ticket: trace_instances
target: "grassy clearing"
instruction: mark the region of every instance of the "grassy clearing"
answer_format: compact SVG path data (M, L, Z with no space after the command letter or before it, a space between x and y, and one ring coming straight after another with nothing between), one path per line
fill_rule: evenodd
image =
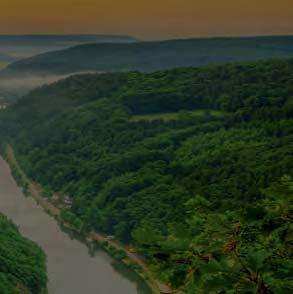
M195 110L193 111L184 111L168 113L157 113L153 114L137 115L131 116L130 120L133 122L142 121L148 121L161 120L166 121L182 119L190 117L203 117L205 116L220 117L224 116L224 112L213 110Z

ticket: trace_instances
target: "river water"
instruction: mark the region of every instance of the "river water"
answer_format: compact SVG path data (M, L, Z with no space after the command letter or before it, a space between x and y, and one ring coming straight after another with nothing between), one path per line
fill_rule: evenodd
M48 284L49 294L125 294L150 293L144 284L138 277L132 276L128 269L117 266L111 258L102 251L97 252L94 256L90 256L87 247L79 241L72 239L60 229L55 220L44 212L42 208L38 206L32 198L24 196L21 190L17 185L10 173L10 170L6 162L0 157L0 212L9 217L19 228L22 235L40 245L47 255Z

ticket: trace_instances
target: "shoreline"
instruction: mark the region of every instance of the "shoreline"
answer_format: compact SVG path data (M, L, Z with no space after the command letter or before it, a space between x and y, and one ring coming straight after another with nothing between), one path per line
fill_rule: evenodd
M164 294L181 293L170 288L168 285L161 282L154 278L146 263L135 253L130 252L126 247L113 240L110 240L104 235L94 232L81 236L80 232L60 218L61 209L57 207L45 198L41 196L42 189L40 185L31 181L22 170L18 163L11 145L6 145L4 153L4 158L8 163L12 174L18 185L23 187L24 193L27 197L32 197L36 202L39 205L43 208L46 213L55 218L61 228L63 227L84 238L80 241L88 245L88 243L101 247L105 252L111 256L110 252L107 250L111 247L118 251L123 251L127 256L119 261L133 270L146 284L154 294ZM139 267L140 270L132 268L133 266ZM15 174L15 173L17 173L17 179Z

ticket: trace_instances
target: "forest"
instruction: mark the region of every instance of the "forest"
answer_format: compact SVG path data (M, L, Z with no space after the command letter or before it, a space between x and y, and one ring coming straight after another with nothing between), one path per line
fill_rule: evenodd
M72 207L63 209L62 217L82 232L96 231L112 235L123 243L133 243L159 278L186 293L289 293L293 291L292 274L292 235L293 153L293 59L280 59L255 62L208 66L200 68L181 68L151 73L134 72L80 75L34 90L8 109L0 113L2 148L8 143L12 144L21 167L31 179L41 184L45 191L45 198L55 193L69 196L72 200Z
M30 241L25 239L19 234L18 230L14 224L10 222L7 218L0 214L0 293L3 294L29 293L36 294L43 294L47 293L46 257L40 248Z

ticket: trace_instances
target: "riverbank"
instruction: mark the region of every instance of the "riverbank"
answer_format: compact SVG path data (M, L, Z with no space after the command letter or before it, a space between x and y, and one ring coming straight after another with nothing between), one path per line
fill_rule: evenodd
M144 281L129 268L122 263L112 258L103 250L92 250L95 246L88 246L80 240L80 235L76 234L69 230L63 230L54 217L50 216L32 197L26 197L22 188L18 186L11 173L11 169L7 162L0 155L0 211L14 223L17 227L22 236L38 245L43 250L47 257L48 293L53 294L62 294L66 293L75 294L87 293L128 294L136 294L140 293L148 294L152 293Z
M134 269L139 276L143 279L150 288L154 294L165 293L177 293L167 285L155 279L153 275L149 269L146 263L137 254L132 252L124 246L116 241L112 240L101 234L95 233L91 233L84 238L88 242L97 243L104 246L106 243L108 248L113 248L118 251L122 251L125 252L125 258L122 259L122 262ZM52 216L63 226L69 229L74 229L70 225L64 222L60 217L61 209L52 204L47 198L42 197L42 190L41 186L31 181L22 170L18 163L16 158L14 152L13 148L7 144L5 152L5 158L11 167L12 173L16 179L19 185L22 186L25 194L30 196L48 213Z

